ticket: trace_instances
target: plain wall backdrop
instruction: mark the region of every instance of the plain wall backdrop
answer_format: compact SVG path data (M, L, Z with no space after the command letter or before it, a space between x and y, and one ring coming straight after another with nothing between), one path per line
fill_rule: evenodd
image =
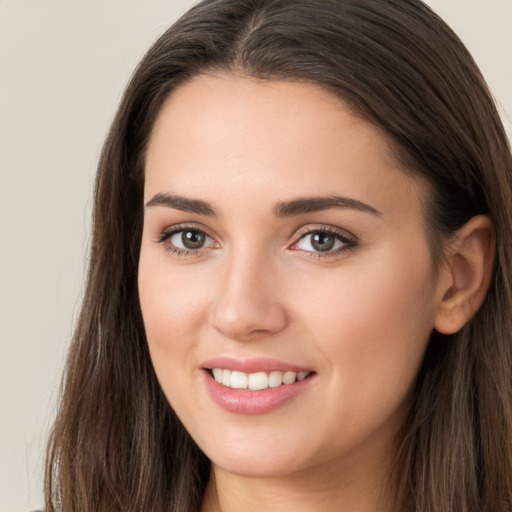
M101 145L126 83L135 66L149 46L168 25L195 2L188 0L0 0L0 425L0 512L28 512L42 505L42 464L45 440L53 417L65 352L79 308L87 254L93 179ZM451 25L472 52L498 101L509 135L512 130L512 0L429 0L429 4Z

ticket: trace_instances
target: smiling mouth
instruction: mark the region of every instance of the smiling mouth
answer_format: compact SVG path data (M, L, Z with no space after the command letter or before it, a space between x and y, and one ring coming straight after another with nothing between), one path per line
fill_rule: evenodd
M283 372L279 371L261 372L252 373L248 374L240 371L232 371L227 369L217 368L213 368L208 370L213 379L218 383L226 387L234 389L253 391L263 390L269 388L276 388L302 381L311 376L315 372L307 371L298 372L290 371Z

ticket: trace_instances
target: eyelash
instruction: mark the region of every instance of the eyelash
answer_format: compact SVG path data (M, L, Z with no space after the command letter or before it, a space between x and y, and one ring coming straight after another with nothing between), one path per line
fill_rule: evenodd
M290 250L295 250L302 251L305 256L315 259L331 258L335 257L344 252L349 252L357 247L357 239L352 235L330 226L318 226L313 228L309 227L298 231L294 237L294 241L290 246ZM157 237L156 241L164 245L165 249L179 257L198 257L204 254L206 250L210 249L212 245L218 245L213 238L203 229L194 226L186 225L179 225L164 231ZM312 236L316 234L324 234L332 236L336 242L340 242L343 245L333 250L323 251L315 251L303 250L294 247L309 236ZM202 234L214 243L206 247L200 247L196 249L185 249L177 247L169 242L174 235L187 232L193 232L197 234Z
M295 240L291 246L292 250L301 250L292 248L308 237L317 234L331 235L335 240L335 242L341 242L342 246L335 249L323 252L321 251L302 251L308 257L315 259L333 258L343 253L349 252L357 247L357 238L353 235L331 226L319 225L321 226L309 227L301 230L295 235Z
M210 247L202 247L195 249L185 249L177 247L170 243L170 239L175 235L180 233L191 232L204 235L213 241L214 239L207 234L205 230L198 227L187 225L178 225L162 232L157 238L157 242L162 244L166 250L180 257L199 257Z

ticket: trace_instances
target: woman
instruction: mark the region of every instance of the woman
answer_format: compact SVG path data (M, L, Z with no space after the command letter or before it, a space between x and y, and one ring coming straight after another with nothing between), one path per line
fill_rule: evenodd
M87 289L68 363L61 407L50 442L47 469L47 510L216 511L220 510L503 511L512 509L511 276L511 155L499 118L481 75L463 45L440 19L417 0L253 0L210 0L199 3L161 37L140 63L127 89L103 151L97 178L92 249Z

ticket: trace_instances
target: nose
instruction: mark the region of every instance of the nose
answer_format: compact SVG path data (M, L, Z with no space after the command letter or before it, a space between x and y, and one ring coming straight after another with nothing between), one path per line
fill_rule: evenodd
M278 275L276 268L265 258L255 255L234 255L227 261L219 277L218 288L210 314L209 323L217 330L230 339L242 341L275 334L281 332L286 326L288 321L285 307L281 300Z

